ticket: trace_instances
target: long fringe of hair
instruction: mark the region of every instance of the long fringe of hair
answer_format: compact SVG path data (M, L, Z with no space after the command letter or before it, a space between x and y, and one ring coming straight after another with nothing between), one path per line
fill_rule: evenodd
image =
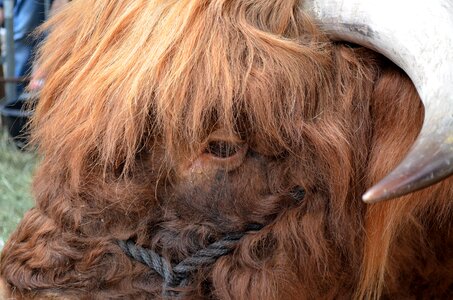
M366 206L359 200L363 190L381 178L400 161L417 134L422 122L423 111L415 90L405 75L382 57L365 49L331 42L300 8L300 0L261 1L247 0L177 0L91 1L75 0L42 28L51 32L41 49L39 64L46 76L46 83L32 121L33 137L43 161L35 181L36 206L59 227L72 228L80 226L87 211L110 209L114 216L129 215L124 221L131 228L139 228L134 223L144 214L152 201L143 199L141 192L152 194L152 189L138 188L140 178L152 176L140 167L140 153L162 151L165 162L182 153L194 152L218 125L242 137L261 153L278 157L288 155L311 189L313 214L287 213L275 227L279 256L305 267L305 271L274 270L276 274L261 275L263 283L255 288L234 282L258 280L253 274L237 275L221 262L213 271L213 282L221 298L301 296L333 297L347 289L355 298L378 298L397 290L402 281L397 274L410 276L413 270L429 276L421 261L443 274L452 275L441 264L451 260L430 255L451 242L452 196L451 179L420 192L381 204ZM292 287L281 295L265 286L266 280L269 287ZM105 199L95 205L82 197L89 190L93 199ZM430 239L437 229L446 234L445 239ZM357 273L343 275L344 264ZM85 209L70 210L76 204Z

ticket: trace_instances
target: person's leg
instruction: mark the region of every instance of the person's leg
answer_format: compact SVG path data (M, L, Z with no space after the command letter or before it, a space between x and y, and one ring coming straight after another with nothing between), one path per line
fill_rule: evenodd
M14 10L14 31L15 53L15 76L18 77L29 75L31 71L33 56L37 42L38 42L35 38L29 35L45 20L44 4L44 0L16 0ZM22 92L24 88L24 84L19 84L17 87L17 95L19 96Z
M44 7L44 0L15 0L13 20L14 24L15 72L15 77L23 77L31 74L34 52L38 41L31 33L45 20ZM8 99L2 108L2 114L8 122L4 122L13 138L16 145L21 149L24 147L28 139L28 135L24 128L30 113L24 110L24 104L30 99L23 92L25 88L25 84L16 84L17 95L16 99Z

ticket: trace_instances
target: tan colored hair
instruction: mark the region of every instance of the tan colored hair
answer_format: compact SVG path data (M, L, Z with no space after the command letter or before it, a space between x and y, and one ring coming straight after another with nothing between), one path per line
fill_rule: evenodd
M251 174L251 178L270 176L267 182L270 192L286 188L289 182L304 186L308 192L304 204L298 207L279 209L277 215L261 234L244 241L234 255L222 258L197 281L191 295L195 298L205 296L201 282L209 278L214 296L224 299L282 299L355 297L359 298L406 297L416 293L426 296L445 295L452 277L451 258L441 253L451 245L452 199L451 179L420 192L377 205L364 205L360 199L362 192L397 164L413 141L421 125L423 112L415 88L402 72L382 57L368 50L330 41L300 9L299 1L180 0L88 1L79 0L71 3L44 28L52 32L40 51L40 65L48 78L31 124L42 162L35 180L36 209L29 213L3 252L1 274L9 284L26 295L28 289L49 289L62 284L72 296L85 289L101 298L114 295L158 297L159 285L143 287L136 282L145 269L129 260L111 243L111 239L134 237L143 245L161 245L155 240L165 235L159 231L148 232L148 223L175 208L159 207L159 192L177 185L168 181L178 161L196 153L213 130L220 127L241 138L262 156L271 175ZM198 230L196 226L177 218L167 227L186 233ZM193 243L184 236L171 254L177 256L190 251ZM204 198L195 194L192 205L203 208ZM92 285L93 278L103 278L104 289ZM234 220L245 221L250 214L243 213ZM65 257L72 257L70 266L64 265ZM271 209L266 204L262 206L257 213ZM35 278L31 270L39 270L40 278Z

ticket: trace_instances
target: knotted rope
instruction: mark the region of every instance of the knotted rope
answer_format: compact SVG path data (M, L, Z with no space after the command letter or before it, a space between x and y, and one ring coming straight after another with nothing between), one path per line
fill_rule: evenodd
M177 292L170 291L175 288L181 288L185 287L189 284L191 275L201 267L214 263L220 257L226 255L232 251L241 239L247 232L260 230L263 225L254 224L249 226L245 232L228 234L220 240L208 245L206 248L199 250L191 256L183 260L173 267L169 261L162 257L154 251L150 249L146 249L137 245L131 240L124 241L120 240L117 242L119 246L124 252L128 256L146 265L153 270L163 278L163 296L168 297L177 296Z
M173 289L179 289L188 286L190 282L190 276L202 267L214 263L220 257L228 254L235 248L241 238L248 232L261 230L264 225L256 224L250 224L244 232L232 233L227 235L220 240L212 243L205 248L199 250L191 256L183 260L173 267L169 261L162 257L154 251L150 249L146 249L137 245L131 240L124 241L120 240L116 241L125 254L141 263L146 265L153 270L163 278L163 284L162 293L164 297L178 297L178 292ZM300 186L296 186L289 194L295 201L302 201L305 196L305 192L304 188Z

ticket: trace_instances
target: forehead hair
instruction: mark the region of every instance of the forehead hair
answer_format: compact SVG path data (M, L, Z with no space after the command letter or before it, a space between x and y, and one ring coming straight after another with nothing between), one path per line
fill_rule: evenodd
M158 136L170 154L176 145L197 146L215 127L222 126L233 134L244 128L269 144L278 147L291 147L291 143L300 139L300 125L315 117L330 99L328 83L330 60L329 50L324 40L298 7L298 1L260 1L194 0L160 1L154 0L110 1L96 0L87 11L84 1L74 1L44 28L51 32L40 52L40 62L48 79L33 121L35 136L42 153L48 157L67 162L69 169L76 173L94 156L98 165L122 163L127 167L131 165L139 148Z

